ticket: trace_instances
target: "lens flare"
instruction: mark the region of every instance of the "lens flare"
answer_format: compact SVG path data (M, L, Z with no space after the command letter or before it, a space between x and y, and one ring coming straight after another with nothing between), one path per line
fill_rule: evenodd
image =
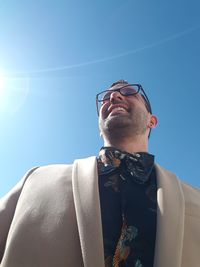
M6 79L0 72L0 102L1 100L1 99L5 92Z
M7 76L1 72L0 73L0 113L4 114L7 113L13 114L21 108L25 101L27 97L29 90L29 79L25 77L21 78L12 77L7 75Z

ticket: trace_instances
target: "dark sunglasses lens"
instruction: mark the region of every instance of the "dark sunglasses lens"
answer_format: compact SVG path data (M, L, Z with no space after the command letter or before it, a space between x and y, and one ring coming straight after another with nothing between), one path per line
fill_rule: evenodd
M115 89L117 90L115 91L120 91L121 94L125 96L130 95L137 94L139 91L139 87L136 85L127 85L129 86L125 86L119 89ZM98 96L98 100L101 101L105 101L110 99L110 96L113 91L114 91L116 90L110 90L106 91L102 93Z
M110 98L110 94L111 96L112 91L107 91L103 92L99 97L99 100L104 101L111 99Z
M139 90L139 87L135 85L134 86L132 85L128 85L130 86L126 86L120 89L121 94L126 96L131 95L137 94Z

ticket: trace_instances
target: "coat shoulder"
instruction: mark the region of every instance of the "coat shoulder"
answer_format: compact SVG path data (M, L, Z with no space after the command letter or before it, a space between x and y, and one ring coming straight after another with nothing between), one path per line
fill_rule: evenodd
M181 181L181 186L183 191L185 202L186 213L189 215L193 216L197 216L200 220L200 189L192 186L186 183L182 182Z
M175 174L170 171L167 170L157 164L154 166L156 166L157 174L165 180L165 184L167 184L170 180L170 183L172 187L172 189L176 183L181 193L182 194L184 199L185 207L186 214L193 216L199 217L200 219L200 189L188 184L184 182Z
M52 165L47 165L41 166L35 169L31 174L32 175L54 175L52 176L58 175L62 175L64 172L65 174L67 173L71 174L72 172L73 164L50 164Z

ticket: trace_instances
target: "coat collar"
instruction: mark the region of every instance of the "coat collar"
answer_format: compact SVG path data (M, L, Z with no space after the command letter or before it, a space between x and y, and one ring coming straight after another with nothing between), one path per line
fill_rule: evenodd
M86 267L100 267L104 266L103 244L100 207L98 184L98 178L96 162L96 156L84 159L74 161L72 180L75 206L81 246L84 265ZM157 194L158 205L157 210L157 225L156 242L154 267L181 267L182 250L184 226L184 198L180 183L175 175L165 170L156 164L156 169L158 189Z
M77 219L79 233L84 266L85 267L104 267L104 258L103 245L101 217L98 183L98 177L96 163L96 157L91 157L89 158L83 159L75 161L73 166L72 183L74 198L75 207Z

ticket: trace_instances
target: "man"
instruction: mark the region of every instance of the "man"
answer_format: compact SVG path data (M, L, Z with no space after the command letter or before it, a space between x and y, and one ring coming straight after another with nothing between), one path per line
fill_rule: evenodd
M181 182L176 176L154 163L154 156L148 153L148 141L151 129L155 128L157 124L157 119L152 113L150 103L141 85L128 83L120 80L104 91L97 95L97 104L99 115L100 132L104 140L104 146L100 151L99 158L93 157L75 161L73 165L54 165L35 168L29 171L14 189L3 198L0 203L0 251L1 267L101 267L105 266L124 267L198 267L200 260L200 194L199 190Z

